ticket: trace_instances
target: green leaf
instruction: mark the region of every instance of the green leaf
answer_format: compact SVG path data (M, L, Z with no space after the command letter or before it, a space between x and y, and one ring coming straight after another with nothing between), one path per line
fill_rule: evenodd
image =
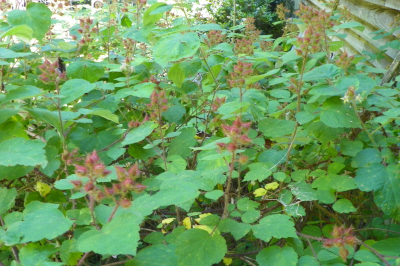
M60 95L64 96L61 100L61 105L67 104L77 99L78 99L86 93L87 93L95 89L95 84L91 84L91 83L83 79L70 79L63 84L60 90Z
M85 115L94 115L99 116L116 123L120 123L119 122L118 116L112 113L111 111L103 109L96 109L92 110L86 109L79 109L79 112Z
M298 256L294 249L290 247L285 247L281 248L277 246L272 246L267 248L266 248L259 252L256 258L257 262L261 265L276 266L296 266L298 261Z
M52 266L60 265L59 266L65 265L63 263L59 262L53 262L53 260L49 257L52 255L56 253L57 252L57 248L51 245L43 245L43 246L39 243L30 243L22 248L20 251L19 255L20 259L22 265L27 266L35 266L39 265Z
M224 195L224 192L220 190L214 190L210 192L207 192L204 196L209 199L216 200L220 198L220 197Z
M357 22L351 21L353 22L349 22L343 23L339 25L333 27L332 30L336 31L337 30L341 29L356 28L357 30L364 31L365 27L364 25L358 22Z
M253 163L249 165L250 170L248 173L247 172L243 181L255 181L257 180L261 182L262 181L268 178L272 174L271 163L266 163L256 162L258 163Z
M45 109L36 108L30 109L32 108L23 108L27 111L34 117L37 119L42 120L49 124L55 128L56 128L59 133L61 133L62 132L60 120L59 116L55 113Z
M40 3L28 3L26 10L13 10L8 13L8 21L11 26L28 25L33 31L33 37L37 39L41 44L45 35L48 31L51 24L51 19L52 13L48 7L44 4Z
M261 219L257 225L253 225L253 229L254 235L264 241L269 242L272 237L279 239L283 238L292 237L297 238L296 231L294 227L294 223L291 221L289 216L280 214L270 215L265 217ZM275 230L271 230L272 227Z
M21 53L15 52L9 49L4 48L0 48L0 58L7 59L11 59L15 58L24 57L32 55L32 53Z
M76 239L72 239L68 240L63 241L59 251L60 251L60 257L62 261L63 261L65 265L77 265L83 254L82 252L78 252L76 245L77 242Z
M185 76L181 68L179 62L178 64L175 64L169 69L168 73L168 77L171 81L175 82L174 83L177 87L181 88L182 85L185 79Z
M129 18L128 16L124 15L121 20L121 24L122 26L130 28L132 24L132 22Z
M122 143L122 145L126 145L135 143L139 142L143 140L153 132L153 130L158 126L153 122L147 122L137 128L134 129L128 133L126 137Z
M339 199L339 200L335 202L332 206L333 210L334 210L339 213L348 213L356 211L356 209L351 202L347 199Z
M253 210L245 212L244 212L241 217L242 222L246 224L250 224L256 222L261 216L261 212L257 210Z
M259 127L260 131L264 134L264 136L272 138L273 137L281 137L283 136L292 134L294 130L296 122L295 121L285 120L280 120L272 118L265 118L259 121Z
M32 28L27 25L19 25L14 27L13 27L5 32L1 34L0 33L0 38L3 38L7 36L14 36L20 39L25 42L29 43L32 40L33 36L33 32Z
M43 94L44 92L40 89L36 87L28 85L24 86L22 86L10 91L6 93L6 97L5 98L2 102L12 101L17 99L21 100L22 99L29 99L36 96Z
M311 184L307 183L304 181L300 181L300 182L290 185L292 193L298 199L302 201L312 201L317 200L317 195L315 190L313 188L312 190Z
M4 123L6 121L10 118L18 113L19 111L15 109L7 108L3 108L5 109L0 109L0 124Z
M17 194L16 189L14 188L8 189L4 187L5 188L0 188L0 215L1 215L10 209L14 206L14 201Z
M174 266L178 265L177 256L175 253L176 248L176 244L163 245L165 244L159 244L157 245L153 245L140 250L133 260L129 261L124 265L129 266Z
M398 248L400 245L400 237L395 237L397 238L390 238L382 240L379 241L374 243L371 247L381 254L385 256L400 256L400 249Z
M6 140L0 143L0 165L9 166L22 165L29 166L33 166L40 165L45 166L47 165L47 161L44 148L46 144L39 140L27 140L23 138L17 138Z
M399 170L399 166L396 164L390 164L387 168L388 177L387 177L383 186L379 189L375 190L374 195L375 199L375 203L381 208L384 213L389 215L395 219L400 221L400 195L399 191L400 185Z
M303 75L303 81L314 81L322 79L332 79L340 74L341 70L340 68L333 64L325 64L323 65L315 68L308 72Z
M183 128L180 135L176 137L171 141L168 153L168 156L177 155L181 156L183 158L187 158L191 153L191 149L189 148L195 146L197 142L195 138L196 134L196 130L193 128Z
M385 183L389 179L389 175L387 169L384 165L378 163L374 163L367 166L361 168L357 170L355 179L355 183L360 190L363 191L371 191L380 189Z
M197 51L200 46L200 40L197 34L193 32L183 34L179 33L164 36L155 44L153 51L154 60L163 67L165 67L169 61L177 61L181 59L193 56Z
M204 230L198 229L190 229L186 231L179 235L177 242L176 253L179 266L195 265L198 266L208 266L220 262L223 258L227 251L227 248L225 240L222 236L216 234L213 236L209 235L209 233Z
M318 266L320 265L316 258L308 255L306 255L299 258L297 266Z
M36 201L33 201L26 206L24 210L24 221L12 224L7 231L13 232L17 232L22 233L22 238L19 243L22 243L38 241L44 238L50 240L54 239L55 237L59 236L68 231L71 225L72 225L72 221L66 218L60 210L58 210L59 204L44 203Z
M87 60L83 61L76 61L70 64L67 68L67 76L71 79L82 79L86 80L90 82L95 82L99 80L104 74L104 67L99 63Z
M134 86L132 91L131 91L130 95L142 98L150 98L150 97L154 90L155 86L155 84L151 82L146 82L144 83L140 83Z
M10 166L1 166L0 164L0 180L6 179L10 181L24 176L30 172L34 169L34 166L26 166L22 165Z
M237 208L242 211L248 211L255 210L260 204L260 203L253 201L246 197L241 199L237 202Z
M173 123L178 123L183 117L186 113L186 109L182 106L178 105L172 105L174 106L169 107L167 111L163 112L162 115L168 122Z
M105 224L101 230L93 229L84 233L79 237L77 245L79 251L86 252L92 251L103 255L110 254L116 255L123 254L136 255L136 249L138 245L138 241L140 240L139 232L140 228L137 222L136 215L131 213L125 213L116 217L110 222Z
M363 143L360 141L352 141L344 139L342 139L340 144L341 150L343 155L354 156L361 151L363 147Z
M362 262L380 262L380 259L371 252L372 251L362 249L360 250L359 250L355 253L354 258L355 259Z
M227 218L220 221L218 225L218 229L222 232L228 232L232 234L233 236L237 241L242 238L250 231L252 226L250 224L240 223L232 219Z
M382 157L378 149L372 148L368 148L361 151L354 157L352 161L351 166L355 168L359 168L365 166L369 164L378 164L382 161Z
M350 106L343 103L339 97L331 97L324 102L322 109L320 113L320 120L326 125L333 128L360 128L361 125L354 111Z
M144 12L143 17L143 23L145 26L150 25L155 23L160 19L162 18L164 12L165 12L172 9L172 7L171 5L167 5L164 3L155 3L151 6Z

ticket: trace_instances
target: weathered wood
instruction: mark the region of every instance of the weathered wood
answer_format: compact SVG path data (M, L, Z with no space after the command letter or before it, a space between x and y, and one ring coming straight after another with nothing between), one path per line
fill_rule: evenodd
M386 0L385 6L390 8L395 9L400 11L400 1L398 0Z
M400 51L393 61L388 70L383 78L381 82L381 85L387 83L391 81L394 77L395 76L399 74L400 64Z

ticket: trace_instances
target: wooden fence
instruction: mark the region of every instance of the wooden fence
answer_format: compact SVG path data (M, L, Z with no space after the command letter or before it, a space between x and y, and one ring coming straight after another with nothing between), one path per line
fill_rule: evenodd
M353 28L342 30L348 36L342 40L345 44L343 49L350 54L362 54L364 51L376 54L380 51L379 47L384 46L387 42L400 39L400 30L381 39L374 39L375 35L370 33L383 29L388 32L392 30L392 22L394 22L397 15L400 21L400 0L286 0L289 7L296 7L300 4L302 4L330 12L332 7L336 5L338 10L343 9L345 6L351 13L352 21L358 22L365 26L365 31L360 31ZM389 48L382 54L383 58L377 59L372 62L376 67L388 68L399 54L399 50Z

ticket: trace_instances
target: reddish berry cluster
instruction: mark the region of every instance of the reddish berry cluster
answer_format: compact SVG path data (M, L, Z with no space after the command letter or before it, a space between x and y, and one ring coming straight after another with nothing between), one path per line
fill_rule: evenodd
M225 103L226 99L226 97L221 98L217 97L216 98L214 102L211 106L212 111L215 111L213 112L217 111L217 109Z
M258 38L261 33L261 31L257 29L254 23L255 23L255 21L254 17L247 17L246 20L245 25L246 23L245 31L245 35L246 35L248 39L252 40L253 43L257 38Z
M93 41L93 37L92 34L97 34L98 32L98 28L96 27L92 27L93 21L94 20L88 17L86 18L80 18L79 21L80 29L76 30L79 31L77 32L83 35L81 40L78 42L82 45L91 43ZM70 36L75 40L78 38L74 35Z
M167 104L168 100L167 96L166 95L165 90L163 90L158 93L154 90L150 97L150 103L145 105L148 107L148 111L150 111L150 120L156 121L160 121L162 112L164 112L169 108Z
M353 246L359 242L359 241L354 234L354 230L353 227L346 228L342 225L343 226L334 226L333 231L332 230L331 234L333 237L333 239L326 239L324 242L324 247L330 248L334 246L339 248L339 254L344 261L346 260L349 253L350 252L346 249L345 245Z
M252 63L246 63L240 60L239 59L237 63L234 67L233 71L230 75L230 78L228 79L228 83L231 88L237 87L242 88L244 87L246 78L252 76L254 72Z
M241 118L242 117L238 116L231 126L227 125L221 125L221 127L223 131L226 136L230 137L232 142L227 144L223 143L219 143L217 144L221 149L225 149L225 148L230 151L233 151L237 149L238 145L245 145L251 143L251 139L249 138L247 134L250 128L252 123L250 122L242 122Z
M350 67L351 63L354 58L354 56L349 56L346 51L344 51L335 62L336 65L342 68L346 71Z
M226 37L226 36L222 34L222 31L216 30L211 30L207 33L207 37L204 41L209 48L210 46L210 48L221 43L225 41Z
M46 58L42 65L38 66L38 67L42 72L41 76L39 74L39 79L45 83L57 83L57 84L65 80L66 80L66 72L61 72L59 69L59 64L57 59L54 63L52 63L48 60Z

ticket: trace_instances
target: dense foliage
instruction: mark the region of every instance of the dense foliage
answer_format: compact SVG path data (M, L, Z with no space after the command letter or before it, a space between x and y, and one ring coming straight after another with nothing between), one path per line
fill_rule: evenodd
M372 67L364 56L353 57L341 52L343 41L331 41L329 36L344 37L340 29L362 26L354 22L343 23L341 16L303 7L298 14L305 32L302 38L283 37L275 41L257 31L251 17L240 26L226 30L217 24L208 24L190 12L191 3L181 1L176 4L139 0L135 3L97 3L98 9L68 9L65 2L28 4L25 10L12 10L2 1L3 19L1 26L0 67L1 71L0 120L0 265L147 265L185 266L232 265L325 265L400 265L400 216L399 139L400 87L394 83L380 84L385 70ZM280 43L291 43L296 46L289 52L279 52ZM399 47L399 40L388 46Z

